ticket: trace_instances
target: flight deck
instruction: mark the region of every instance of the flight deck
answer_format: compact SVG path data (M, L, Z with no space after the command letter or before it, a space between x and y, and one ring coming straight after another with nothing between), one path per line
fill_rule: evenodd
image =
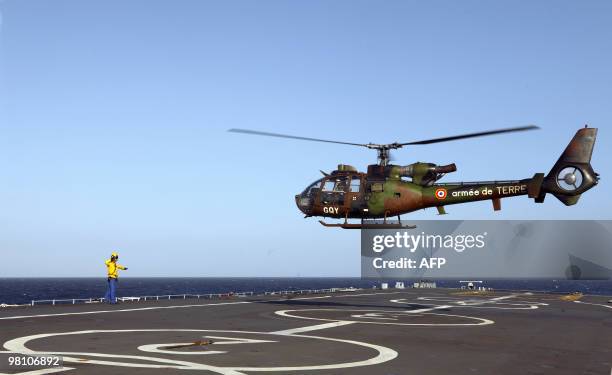
M612 304L603 296L565 296L550 294L515 292L477 292L453 289L391 289L387 290L359 290L315 295L234 297L216 300L184 300L129 302L111 306L104 304L20 307L0 309L0 373L7 374L269 374L341 374L430 375L453 374L610 374L612 367ZM44 356L60 359L62 364L53 366L9 366L9 359Z

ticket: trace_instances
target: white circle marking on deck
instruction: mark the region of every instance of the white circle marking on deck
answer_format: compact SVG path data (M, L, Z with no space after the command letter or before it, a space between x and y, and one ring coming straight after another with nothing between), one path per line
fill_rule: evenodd
M441 302L454 304L449 308L476 308L489 309L512 310L528 310L537 309L541 306L549 306L545 303L526 301L518 301L506 302L487 300L481 300L473 299L469 300L461 299L454 299L450 297L418 297L417 300L424 301ZM406 299L394 299L389 302L401 304L406 304L417 303L415 302L411 302Z
M155 369L168 368L188 370L204 370L226 375L245 375L240 371L261 371L265 372L290 371L324 370L365 366L379 364L396 358L399 354L392 349L378 345L358 341L317 336L300 335L296 334L291 335L269 332L187 329L136 329L132 330L91 330L40 334L21 337L6 341L3 348L21 354L54 354L64 356L64 362L93 364L137 368L150 368ZM32 350L26 347L27 343L34 340L58 336L80 335L96 333L133 333L136 332L190 332L223 333L268 335L279 337L292 337L330 341L365 347L377 351L377 355L365 360L322 365L287 366L277 367L221 367L192 362L153 357L99 353L81 352L39 351ZM155 362L162 364L147 364L128 362L121 362L105 360L93 360L85 358L77 358L72 356L79 356L109 358L119 358L125 360L135 360Z
M586 302L581 301L577 300L572 302L575 302L573 303L582 304L591 305L600 306L605 308L612 309L612 306L610 305L599 304ZM611 374L612 375L612 371Z
M405 314L406 317L412 317L417 316L407 311L371 310L356 310L334 309L306 309L304 310L286 310L276 311L275 314L286 317L321 321L353 323L389 325L414 326L478 326L494 324L494 321L488 319L461 315L423 312L419 315L427 315L449 317L460 318L477 321L476 323L401 323L389 322L371 321L355 320L309 317L292 314L293 313L316 311L350 312L363 313L381 313L393 315L400 315Z

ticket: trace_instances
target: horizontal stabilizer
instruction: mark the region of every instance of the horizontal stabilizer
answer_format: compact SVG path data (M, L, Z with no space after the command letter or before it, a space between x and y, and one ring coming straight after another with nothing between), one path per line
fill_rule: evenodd
M572 196L555 194L553 195L567 206L575 205L578 201L581 195L580 194Z

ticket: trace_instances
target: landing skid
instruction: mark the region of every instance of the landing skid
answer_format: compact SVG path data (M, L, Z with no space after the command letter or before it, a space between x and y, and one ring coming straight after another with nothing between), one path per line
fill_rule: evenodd
M322 220L318 220L322 225L326 227L333 227L345 229L412 229L416 228L416 225L401 224L401 222L393 223L386 222L378 223L375 222L369 223L362 220L361 223L350 223L346 222L342 223L327 223Z

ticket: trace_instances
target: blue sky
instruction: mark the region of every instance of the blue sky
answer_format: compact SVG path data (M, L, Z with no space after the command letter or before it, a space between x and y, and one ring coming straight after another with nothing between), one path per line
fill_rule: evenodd
M448 207L446 219L609 219L612 208L610 176L612 65L612 3L605 1L484 2L480 1L310 1L306 2L198 1L4 1L0 3L0 242L4 265L0 276L104 276L103 261L112 250L119 250L130 276L359 276L359 232L324 229L313 219L302 219L292 197L320 175L318 169L331 170L340 162L363 168L376 157L374 152L346 146L300 142L227 133L228 128L245 128L357 142L407 141L503 127L538 124L542 130L404 149L394 153L398 165L419 161L457 164L458 172L444 179L459 180L524 178L549 170L577 129L586 123L601 128L592 163L603 181L569 209L551 196L540 206L523 196L502 201L503 211L494 213L489 202ZM412 214L413 219L438 219L433 209Z

